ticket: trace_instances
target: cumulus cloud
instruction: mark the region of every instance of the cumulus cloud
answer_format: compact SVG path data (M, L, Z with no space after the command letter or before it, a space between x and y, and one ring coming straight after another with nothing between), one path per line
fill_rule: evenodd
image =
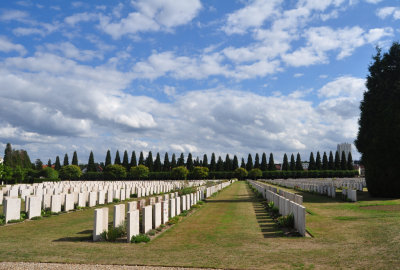
M82 22L94 21L94 20L98 19L99 16L97 14L93 13L84 12L82 13L77 13L67 17L64 20L64 22L72 26L75 26L77 23Z
M393 17L394 20L396 20L400 19L400 7L386 7L378 9L377 14L381 19L384 19L388 17Z
M0 37L0 51L3 52L9 53L10 52L15 51L22 55L26 54L27 51L26 50L24 46L20 44L15 44L10 41L7 37L1 36Z

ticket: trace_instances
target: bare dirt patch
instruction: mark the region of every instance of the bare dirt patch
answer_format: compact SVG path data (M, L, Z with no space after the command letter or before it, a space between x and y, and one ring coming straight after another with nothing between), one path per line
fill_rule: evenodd
M400 211L400 204L396 204L398 205L383 205L365 206L360 206L361 209L370 210L374 210L391 211Z

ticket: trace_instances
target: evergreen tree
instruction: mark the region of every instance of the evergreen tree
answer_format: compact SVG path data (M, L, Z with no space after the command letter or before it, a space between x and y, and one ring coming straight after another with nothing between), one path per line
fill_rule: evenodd
M212 153L210 164L210 171L215 171L216 169L216 158L214 153Z
M148 155L145 161L145 166L148 167L149 171L153 171L154 163L152 153L153 152L149 151Z
M260 160L259 155L257 152L255 156L254 168L260 168Z
M160 155L157 151L155 162L154 160L154 166L153 170L156 172L160 172L162 169L162 167Z
M275 164L274 161L273 153L270 153L268 165L268 169L269 171L273 171L276 170Z
M328 159L325 151L323 155L322 166L322 170L328 170L329 168L328 163Z
M296 165L296 170L298 171L302 171L303 169L301 158L299 153L298 152L296 159L296 163L295 167Z
M289 164L287 155L285 152L283 159L282 167L282 171L288 171L289 169Z
M172 154L171 165L171 169L170 170L176 167L177 167L176 157L174 153Z
M139 158L138 165L145 165L145 162L143 153L141 150Z
M232 162L229 156L229 154L227 154L225 159L224 166L224 170L227 171L231 171L232 169Z
M233 171L237 169L239 167L238 160L237 156L235 154L232 162L232 169Z
M365 172L365 178L369 194L374 197L400 197L400 173L399 166L400 146L399 141L400 125L400 45L398 42L394 42L388 52L382 54L381 49L377 49L377 53L373 58L373 62L369 67L369 73L366 84L367 90L364 92L364 96L360 106L361 113L359 121L359 129L357 138L355 144L358 150L361 154L361 160L366 169Z
M224 171L224 163L220 155L218 158L218 160L216 166L216 170L219 171Z
M130 170L130 166L129 161L127 150L125 150L123 156L122 162L122 166L128 171Z
M246 164L245 163L244 158L241 159L241 164L240 168L246 169L244 168L246 168Z
M268 167L267 166L266 154L267 153L263 152L261 161L260 168L262 171L266 171Z
M308 170L316 170L316 164L314 158L313 152L310 153L309 163Z
M12 151L13 153L12 147L10 143L7 143L4 154L4 158L3 161L4 165L11 167L13 167L12 160Z
M94 160L94 156L92 151L91 150L89 157L87 169L88 172L96 172L97 170Z
M349 152L347 160L347 169L350 170L354 170L352 156L351 152Z
M202 166L204 167L208 167L209 166L208 161L207 155L205 153L203 156Z
M119 151L118 149L116 152L115 160L114 161L114 165L121 165L121 161Z
M189 152L188 157L186 162L186 166L189 171L192 171L194 167L193 163L192 154L190 153Z
M42 170L43 168L43 163L40 159L36 159L35 164L35 169L38 170Z
M338 151L336 151L335 156L334 169L336 170L340 170L340 159Z
M201 163L198 156L197 156L195 160L193 162L194 167L197 167L201 166Z
M180 156L177 161L177 165L178 167L181 166L185 166L184 155L185 154L181 153Z
M317 151L316 160L316 170L321 170L322 168L321 158L320 155L319 151Z
M50 169L52 166L51 158L50 160L49 158L47 165Z
M344 151L342 151L342 153L340 167L341 170L347 170L347 165L346 156Z
M132 151L130 163L130 167L135 167L137 166L137 162L136 155L135 151Z
M252 169L253 169L253 162L251 154L248 154L248 157L246 166L246 170L249 171Z
M111 157L110 150L108 150L106 156L104 166L107 167L109 165L111 165Z
M65 154L63 163L63 167L64 166L70 165L69 164L68 154Z
M329 154L328 164L328 168L329 170L333 170L335 169L335 165L333 155L331 150Z
M296 165L293 153L292 152L291 156L289 169L292 171L296 170Z
M55 170L59 171L61 168L61 166L59 156L56 156L55 166Z
M78 152L74 151L72 160L71 165L75 165L78 166L78 160L77 153Z
M169 159L169 156L167 152L166 151L164 158L163 167L163 171L170 171L170 167L171 167Z

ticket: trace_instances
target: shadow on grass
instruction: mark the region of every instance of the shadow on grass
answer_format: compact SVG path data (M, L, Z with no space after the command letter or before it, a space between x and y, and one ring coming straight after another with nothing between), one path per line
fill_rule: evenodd
M92 240L92 230L86 230L76 233L79 234L87 234L84 236L79 236L69 237L65 237L54 240L52 241L55 242L88 242Z
M253 201L253 207L255 212L256 218L257 221L260 227L264 238L275 238L284 236L282 231L277 227L275 223L268 215L265 209L262 204L258 201Z
M248 202L252 202L255 200L251 198L247 198L249 199L238 199L234 200L236 199L228 200L220 200L216 199L212 200L206 200L207 203L231 203Z

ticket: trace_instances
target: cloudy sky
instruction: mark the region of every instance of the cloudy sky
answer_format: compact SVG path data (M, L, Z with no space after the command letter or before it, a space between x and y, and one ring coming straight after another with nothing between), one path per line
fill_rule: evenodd
M28 150L32 160L39 158L45 161L77 150L80 161L87 162L89 152L93 149L96 161L104 161L106 150L119 151L186 153L190 152L195 156L212 153L245 156L249 153L273 152L278 163L285 153L300 153L307 160L310 152L336 150L337 143L354 141L358 129L359 103L365 90L365 78L377 45L385 50L395 41L399 40L400 6L398 1L380 0L171 0L92 1L33 0L29 1L2 1L0 8L0 146L2 150L9 141L14 147ZM356 160L359 156L353 147L353 155Z

